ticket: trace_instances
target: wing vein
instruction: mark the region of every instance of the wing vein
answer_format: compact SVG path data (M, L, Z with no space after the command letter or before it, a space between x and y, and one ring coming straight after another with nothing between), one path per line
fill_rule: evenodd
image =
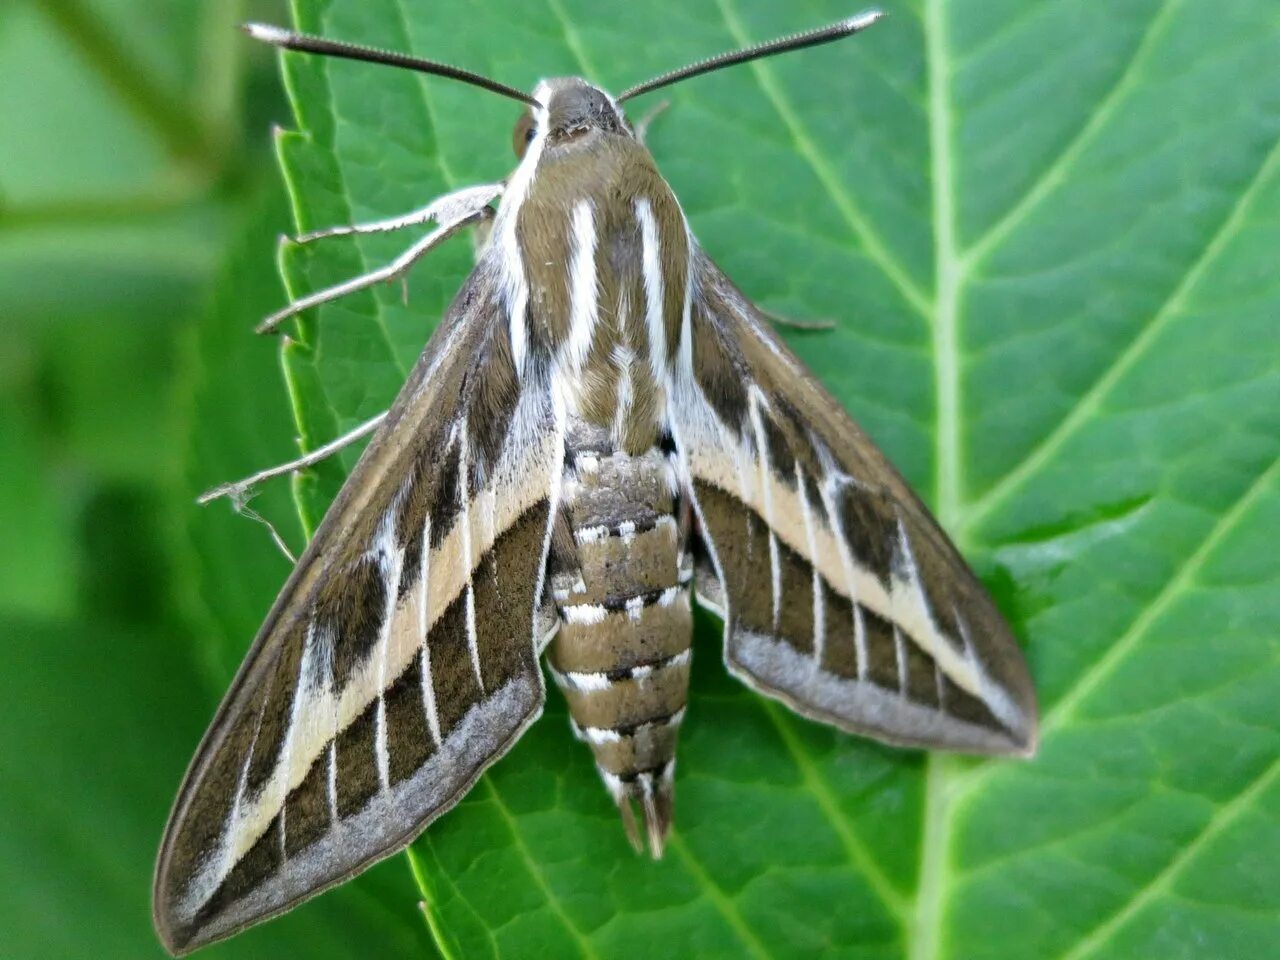
M424 710L434 744L438 747L442 744L439 718L434 691L430 649L427 640L429 614L428 603L429 594L431 522L429 513L424 522L422 537L422 555L419 588L420 598L419 607L420 667Z
M811 505L805 483L805 475L801 464L798 459L795 463L795 472L798 496L802 511L809 554L812 580L813 630L813 654L815 660L820 666L824 659L825 633L825 616L824 581L819 569L817 537Z
M465 592L465 616L467 637L470 659L477 683L482 694L486 693L481 668L475 610L474 565L471 518L469 437L465 419L459 425L459 483L461 538L466 581Z

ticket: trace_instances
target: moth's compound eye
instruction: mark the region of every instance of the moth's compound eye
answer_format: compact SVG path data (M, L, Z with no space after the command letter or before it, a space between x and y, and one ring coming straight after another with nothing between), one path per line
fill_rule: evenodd
M534 138L535 134L534 118L530 112L526 112L518 119L513 132L513 148L517 158L523 158L527 148Z

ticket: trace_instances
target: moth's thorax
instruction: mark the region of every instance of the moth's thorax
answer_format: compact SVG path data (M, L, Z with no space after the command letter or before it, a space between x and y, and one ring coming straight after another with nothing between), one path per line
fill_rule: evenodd
M606 93L578 79L545 81L537 90L546 109L536 112L536 136L515 179L524 180L512 206L504 211L527 288L527 341L531 350L547 352L562 372L568 410L589 423L610 428L617 447L637 453L652 447L661 433L665 372L678 343L685 300L690 246L682 211L646 148L635 138L623 115Z

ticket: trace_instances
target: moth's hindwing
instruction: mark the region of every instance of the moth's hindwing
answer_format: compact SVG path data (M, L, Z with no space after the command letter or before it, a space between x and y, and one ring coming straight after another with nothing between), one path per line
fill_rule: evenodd
M732 671L754 687L813 717L887 742L979 752L1030 754L1037 738L1034 690L1015 639L979 582L937 524L880 452L770 330L764 318L705 255L697 252L688 371L676 381L671 413L705 548L697 579L698 597L725 617L725 660Z
M219 939L335 884L401 847L452 805L540 712L544 693L536 653L555 612L537 608L563 458L563 426L555 416L547 377L534 368L517 378L492 255L477 266L284 588L206 735L181 788L161 849L154 891L156 925L169 948L180 952Z

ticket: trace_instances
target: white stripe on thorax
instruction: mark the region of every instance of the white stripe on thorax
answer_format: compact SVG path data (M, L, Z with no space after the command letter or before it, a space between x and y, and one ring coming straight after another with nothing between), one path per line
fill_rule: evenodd
M598 316L598 289L595 252L597 241L592 202L583 198L574 205L572 217L572 241L569 282L570 290L570 327L567 347L569 372L581 372L591 347Z
M661 385L666 380L667 350L664 309L665 287L662 271L661 240L650 202L647 197L641 196L635 199L635 213L641 229L642 245L642 267L646 304L646 316L651 366L654 372L655 382Z
M546 140L547 114L545 107L537 107L533 110L535 137L527 148L522 161L507 182L494 223L493 235L500 248L500 282L507 312L513 361L518 375L523 379L528 340L527 313L529 290L523 267L523 256L516 230L519 211L530 190ZM545 85L540 85L538 89L545 93Z
M635 355L631 348L623 344L618 344L613 349L611 358L617 373L616 393L614 419L611 429L611 438L615 448L624 449L627 428L634 402L634 392L632 366L635 361ZM627 322L627 305L625 295L620 305L619 318L620 327Z
M684 298L682 308L677 376L683 379L686 385L695 385L693 366L692 325L693 290L696 281L697 249L696 244L678 200L671 196L680 212L682 225L685 233L687 257ZM668 397L673 393L668 390Z
M532 646L535 659L540 656L543 647L559 629L560 621L557 617L552 627L546 630L541 619L544 586L546 586L547 566L546 559L549 555L557 518L564 493L564 470L553 467L549 472L548 513L542 541L536 582L532 597L532 608L529 621L533 624ZM550 397L554 427L551 462L556 465L564 462L567 416L562 395L553 390Z

